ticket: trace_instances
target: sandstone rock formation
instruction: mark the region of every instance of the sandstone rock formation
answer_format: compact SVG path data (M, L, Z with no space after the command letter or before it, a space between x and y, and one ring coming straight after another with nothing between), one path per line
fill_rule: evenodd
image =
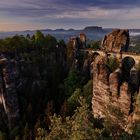
M126 51L128 50L129 42L129 32L130 31L126 30L117 29L113 31L107 35L106 34L103 40L102 39L102 43L101 45L103 50L107 52L110 51L117 52Z
M8 120L9 129L11 130L18 124L19 114L18 97L16 90L16 84L19 73L17 66L17 64L15 60L9 60L7 59L4 63L0 65L0 99L3 107L7 116Z
M95 60L93 66L94 69L93 74L93 98L92 103L93 113L94 117L99 118L104 118L109 119L111 123L116 124L121 128L130 133L132 133L132 127L134 122L137 122L134 120L140 120L140 117L137 112L139 112L140 110L138 106L140 105L138 99L140 95L138 93L139 79L137 70L132 67L131 71L130 72L130 76L128 77L128 81L123 81L123 73L124 73L121 67L112 72L112 74L106 64L106 59L98 56ZM136 97L136 102L135 104L134 97L135 95Z
M79 38L81 42L82 48L85 48L86 46L86 35L85 34L81 32L79 35Z
M33 50L33 52L27 51L28 57L24 57L23 52L18 54L19 53L7 52L1 53L0 58L0 127L2 131L8 133L8 134L10 138L10 132L16 128L16 132L17 131L19 124L19 120L22 121L22 117L25 117L27 119L26 121L32 120L37 118L37 116L32 114L32 110L37 114L39 115L37 108L40 103L45 104L41 101L47 96L48 100L51 98L52 94L56 89L57 88L57 84L64 78L67 72L66 69L66 48L63 44L63 42L59 42L60 44L54 49L57 49L46 53L39 53L39 54ZM54 86L50 87L48 86L50 91L51 88L51 94L46 94L46 81L50 81L48 83ZM6 59L7 60L2 63L5 59L1 59L1 57ZM34 57L33 54L37 54ZM32 115L28 115L28 111L30 114ZM32 121L29 122L32 123Z
M119 63L119 65L117 69L113 71L110 71L108 66L107 63L109 60L108 54L103 56L100 56L96 57L93 63L93 94L92 105L93 113L94 117L99 118L103 118L107 120L111 123L112 123L114 128L117 124L117 126L123 130L124 130L129 133L132 134L133 128L136 126L137 122L140 122L140 88L139 71L136 67L136 63L134 59L130 57L120 58ZM122 51L127 51L129 44L129 31L127 30L122 30L118 29L116 30L115 30L111 33L105 36L102 42L102 48L105 54L107 54L107 52L114 52L118 53Z
M80 33L79 36L80 37L71 37L67 45L67 53L68 63L68 67L71 68L71 67L77 69L79 69L80 66L79 65L80 61L79 63L80 59L79 61L80 57L80 49L84 49L86 46L86 35L84 33Z

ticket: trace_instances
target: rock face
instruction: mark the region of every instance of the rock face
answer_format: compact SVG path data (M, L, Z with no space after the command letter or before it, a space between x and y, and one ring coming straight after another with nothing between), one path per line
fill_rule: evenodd
M109 51L118 52L122 51L126 51L128 50L129 42L129 32L130 31L126 30L117 29L113 31L107 35L106 35L102 41L102 49L107 52Z
M1 102L5 111L6 115L7 115L9 128L11 130L18 124L19 114L18 97L16 90L16 86L18 75L19 75L16 61L7 59L4 63L0 65L0 96Z
M81 32L79 35L80 43L81 41L82 48L86 48L86 35L85 34Z
M93 73L93 94L92 105L93 113L94 117L99 118L106 118L110 120L113 124L117 124L120 128L130 133L132 133L132 127L134 122L137 122L134 120L140 120L140 115L139 117L138 113L140 110L138 106L140 105L138 102L139 102L140 93L137 92L139 85L139 79L137 70L132 67L132 68L130 72L130 76L128 77L128 81L123 81L123 72L122 68L117 68L114 72L110 72L110 71L106 64L106 59L99 56L98 56L94 62L93 67L94 68ZM136 97L136 102L133 100L135 95Z
M93 113L94 117L99 118L103 118L105 119L115 127L116 126L127 132L131 134L133 129L137 123L140 119L140 87L139 72L136 68L135 66L135 62L132 61L128 59L122 59L118 62L120 63L117 69L113 71L110 71L110 67L106 64L109 60L108 56L107 55L103 57L100 56L96 57L93 63L93 94L92 105ZM108 35L104 38L102 43L103 49L106 53L110 51L115 52L127 51L127 49L129 45L129 31L127 30L114 30L113 32Z
M80 33L79 36L80 37L71 37L68 42L67 47L67 53L68 63L68 67L71 68L71 67L77 69L79 69L80 65L79 67L80 56L79 58L80 54L80 49L84 49L86 46L86 35L84 33Z

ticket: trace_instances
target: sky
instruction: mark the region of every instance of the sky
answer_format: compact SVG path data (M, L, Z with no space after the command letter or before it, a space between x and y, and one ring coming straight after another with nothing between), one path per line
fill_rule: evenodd
M70 28L81 29L87 26L100 26L108 28L110 27L117 28L140 28L140 0L0 0L0 31L19 31L23 30L46 29L51 29L62 28L66 29Z

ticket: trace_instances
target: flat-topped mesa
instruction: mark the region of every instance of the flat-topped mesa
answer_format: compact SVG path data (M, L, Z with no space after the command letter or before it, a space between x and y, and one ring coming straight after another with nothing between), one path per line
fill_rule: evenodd
M111 52L109 51L116 52L126 51L128 50L130 38L129 37L129 30L125 29L124 30L122 29L116 29L114 30L110 33L107 35L106 34L103 40L102 41L102 45L101 43L102 49L103 50L107 52Z
M103 28L98 26L88 26L84 28L84 31L94 32L98 32L103 31Z

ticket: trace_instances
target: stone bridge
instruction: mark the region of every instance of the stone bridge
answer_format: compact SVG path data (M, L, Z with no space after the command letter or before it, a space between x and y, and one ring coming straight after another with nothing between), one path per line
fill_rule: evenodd
M120 60L124 60L123 59L128 57L130 58L133 58L135 62L135 64L136 64L140 63L140 54L133 53L129 52L124 52L118 53L120 52L116 53L118 52L105 52L101 50L97 50L87 49L85 51L91 54L95 55L99 55L103 57L107 57L105 56L111 57L109 56L114 57L115 57Z

